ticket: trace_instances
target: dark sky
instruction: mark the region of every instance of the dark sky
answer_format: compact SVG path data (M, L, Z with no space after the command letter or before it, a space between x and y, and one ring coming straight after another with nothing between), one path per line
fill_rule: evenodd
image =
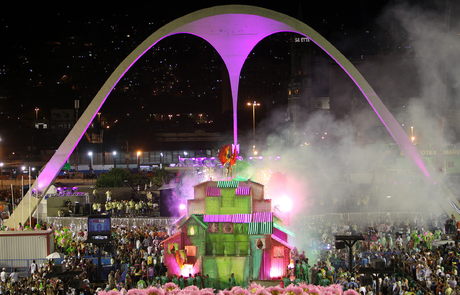
M369 42L371 35L378 36L371 40L380 40L386 33L378 20L385 8L396 3L409 1L360 0L354 1L325 1L269 1L235 1L191 1L185 2L151 1L144 3L111 1L104 7L93 2L49 3L45 1L23 4L18 2L3 8L0 13L0 36L2 41L0 60L0 113L5 112L23 119L33 120L35 107L41 107L41 115L46 116L51 108L73 108L73 99L79 99L82 110L88 104L111 73L126 56L151 34L163 25L190 12L217 5L230 4L248 4L267 8L298 18L319 32L348 57L379 49L380 44ZM144 119L151 113L168 111L219 113L223 108L220 102L226 90L225 72L215 51L201 41L189 36L179 36L165 39L141 59L127 74L112 93L102 110L104 118L112 122L125 116L134 121ZM240 96L265 95L264 90L273 93L286 92L289 63L286 36L273 36L256 47L257 57L247 61L243 73L247 72L248 79L241 82ZM274 73L267 76L253 75L261 64L273 65L265 72ZM250 124L250 115L247 111L240 122ZM283 80L278 89L267 87L263 85L273 85L279 80ZM230 116L221 123L230 128ZM266 107L260 111L262 115L269 115ZM2 127L16 126L10 122ZM128 124L126 130L132 130L132 126ZM256 84L264 79L265 84Z
M83 105L88 102L116 66L138 45L159 27L179 17L196 10L222 4L250 4L272 9L299 18L321 33L346 54L359 54L355 49L361 46L359 39L364 30L370 29L375 26L375 20L389 1L361 1L353 1L353 6L343 1L315 1L311 3L304 1L273 1L274 4L267 4L263 1L230 2L226 1L198 1L162 3L158 2L119 4L115 0L106 6L90 4L58 5L45 2L34 2L25 8L18 3L3 9L0 13L0 36L2 40L0 66L5 74L0 76L0 96L7 96L16 102L25 103L28 107L49 102L59 104L58 100L81 99ZM92 62L86 64L78 57L93 54ZM69 101L59 107L69 107ZM193 47L203 46L194 41ZM171 59L180 61L182 57L178 56ZM175 47L174 41L167 46ZM212 59L212 51L207 58ZM152 60L151 65L158 61Z

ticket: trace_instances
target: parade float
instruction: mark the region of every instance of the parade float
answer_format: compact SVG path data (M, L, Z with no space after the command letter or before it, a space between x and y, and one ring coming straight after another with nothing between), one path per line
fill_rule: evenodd
M288 236L292 234L285 228L281 219L272 212L271 199L264 199L264 185L249 180L233 180L205 181L194 186L194 198L187 201L187 213L175 223L179 231L163 242L165 254L165 263L168 269L168 274L187 277L198 274L207 275L215 288L228 288L229 279L233 273L238 285L245 286L252 281L262 281L277 280L286 275L290 259L291 247L288 243ZM223 164L227 171L227 180L231 175L231 168L224 165L235 163L231 156L222 159Z

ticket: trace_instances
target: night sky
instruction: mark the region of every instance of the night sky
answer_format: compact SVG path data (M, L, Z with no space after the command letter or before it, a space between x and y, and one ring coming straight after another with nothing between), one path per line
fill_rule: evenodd
M159 5L157 1L141 4L112 2L106 7L76 3L71 6L49 4L45 2L28 3L26 10L17 3L0 11L0 35L2 39L0 62L0 133L9 133L18 128L27 128L38 114L33 109L40 108L38 115L39 119L48 119L51 108L73 109L75 99L80 100L81 113L111 73L125 57L152 33L166 23L196 10L222 4L246 4L264 7L298 18L314 28L348 57L352 58L364 54L375 54L390 44L385 28L379 24L378 19L385 7L404 1L358 1L273 1L277 4L267 4L263 1L231 2L226 1L176 2ZM123 137L126 131L133 136L133 126L143 126L161 114L182 113L206 114L206 124L201 124L200 129L227 131L232 127L228 105L230 97L227 77L221 59L210 46L196 37L180 35L163 40L134 66L117 86L101 110L105 123L112 126L119 124L118 137ZM272 109L286 106L286 92L290 67L288 34L279 34L262 41L255 49L243 68L240 92L240 104L244 104L248 98L257 97L262 101L264 106L260 111L261 119L269 114ZM197 127L184 119L174 126L157 124L155 130L172 130L186 126ZM242 112L241 127L250 126L250 112ZM265 70L263 75L257 74L262 66ZM141 132L135 136L141 137L146 134Z

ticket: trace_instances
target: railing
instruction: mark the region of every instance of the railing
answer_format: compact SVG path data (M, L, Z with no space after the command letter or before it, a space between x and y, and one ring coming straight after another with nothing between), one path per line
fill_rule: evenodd
M93 264L97 265L98 263L98 257L92 256L85 256L81 258L88 260L91 260ZM101 257L101 265L111 265L111 257ZM64 259L65 258L55 258L54 260L53 258L53 263L56 265L61 265Z
M7 273L11 273L14 269L18 269L18 272L30 274L30 266L35 259L37 266L42 264L48 261L48 259L44 258L35 258L33 259L0 259L0 268L6 268Z
M399 212L360 212L338 213L331 213L308 215L304 217L305 222L316 223L344 223L367 224L371 225L373 224L384 223L390 221L396 223L400 222L415 221L419 221L426 220L431 217L429 213L425 212L407 212L403 211Z
M151 218L147 217L143 218L119 218L113 217L111 220L112 226L118 226L123 225L129 227L136 226L140 226L153 225L161 227L166 227L172 225L178 218L161 217L157 217ZM47 217L46 220L47 223L58 227L63 226L70 227L74 227L79 230L87 228L87 217Z

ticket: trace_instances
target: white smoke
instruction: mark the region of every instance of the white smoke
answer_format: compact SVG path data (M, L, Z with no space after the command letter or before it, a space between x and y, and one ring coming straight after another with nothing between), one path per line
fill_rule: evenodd
M445 202L443 198L444 191L428 182L410 161L403 157L389 136L377 132L375 127L380 124L370 108L366 106L340 120L325 112L313 113L306 122L294 131L288 128L284 129L278 127L285 117L280 110L258 127L276 131L266 136L266 148L264 154L281 156L281 160L262 165L274 171L279 171L298 180L301 191L294 192L295 206L291 221L291 229L304 237L310 215L327 212L363 212L373 216L361 220L363 224L378 221L399 221L398 217L410 216L406 212L423 212L424 216L443 213L438 202ZM365 71L371 68L377 74L376 89L386 105L400 107L393 110L395 115L420 150L435 151L438 155L458 143L460 117L460 101L458 96L460 81L460 36L454 32L460 32L458 22L446 28L445 15L406 5L389 7L379 20L381 26L397 28L392 32L394 39L402 40L401 46L408 47L404 54L390 54L368 64L358 66ZM445 172L445 159L441 157L433 157L427 165L435 180L442 185L448 182ZM407 72L398 72L390 66L398 63L384 63L395 58L401 63L409 63ZM297 238L298 246L307 245L307 238ZM377 89L383 89L388 98L379 93ZM361 139L372 138L371 142ZM398 37L405 34L406 39Z

